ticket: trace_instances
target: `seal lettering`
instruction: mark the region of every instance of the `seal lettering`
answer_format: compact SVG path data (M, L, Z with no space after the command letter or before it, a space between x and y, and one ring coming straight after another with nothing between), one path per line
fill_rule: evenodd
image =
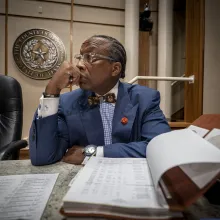
M19 36L14 43L13 48L13 54L14 60L19 70L25 75L33 79L48 79L52 77L66 57L65 47L63 43L58 36L57 36L52 32L48 30L40 29L30 29Z

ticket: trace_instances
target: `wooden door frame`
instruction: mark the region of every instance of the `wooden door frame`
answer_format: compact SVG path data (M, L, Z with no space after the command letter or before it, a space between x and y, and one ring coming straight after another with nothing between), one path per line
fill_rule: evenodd
M203 92L204 70L204 49L205 27L205 0L186 0L186 69L185 73L186 77L194 74L195 80L194 84L185 83L185 102L184 109L185 107L184 118L184 122L192 122L202 115L203 111Z
M149 74L149 55L150 57L149 51L150 47L149 46L150 41L149 40L149 32L139 31L139 67L138 76L148 76ZM139 11L142 12L144 11L145 5L147 2L149 5L149 0L139 0ZM146 86L149 84L147 80L139 80L138 83L139 85Z

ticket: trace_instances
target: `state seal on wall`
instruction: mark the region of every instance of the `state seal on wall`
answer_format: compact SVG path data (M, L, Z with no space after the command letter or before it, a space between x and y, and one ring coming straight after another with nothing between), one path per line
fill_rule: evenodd
M64 45L60 38L52 32L48 30L42 29L31 29L22 33L16 40L13 46L13 54L14 60L18 68L22 73L28 77L39 80L51 78L58 69L61 64L66 58L66 54Z

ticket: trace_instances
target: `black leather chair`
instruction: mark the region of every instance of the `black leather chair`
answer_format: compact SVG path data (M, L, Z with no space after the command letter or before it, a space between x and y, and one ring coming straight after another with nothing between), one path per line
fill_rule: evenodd
M12 160L19 159L19 152L21 148L25 148L28 144L26 140L21 140L23 121L23 109L22 90L20 85L18 81L11 77L0 74L0 160Z

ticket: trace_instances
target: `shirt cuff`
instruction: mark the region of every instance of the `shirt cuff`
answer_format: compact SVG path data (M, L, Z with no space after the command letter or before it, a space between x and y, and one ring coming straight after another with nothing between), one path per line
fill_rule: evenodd
M96 150L96 157L104 157L104 154L103 149L104 151L103 147L104 146L98 146Z
M38 109L38 118L42 118L52 115L56 114L58 112L59 98L60 97L54 98L45 98L42 96L41 95L40 102Z

